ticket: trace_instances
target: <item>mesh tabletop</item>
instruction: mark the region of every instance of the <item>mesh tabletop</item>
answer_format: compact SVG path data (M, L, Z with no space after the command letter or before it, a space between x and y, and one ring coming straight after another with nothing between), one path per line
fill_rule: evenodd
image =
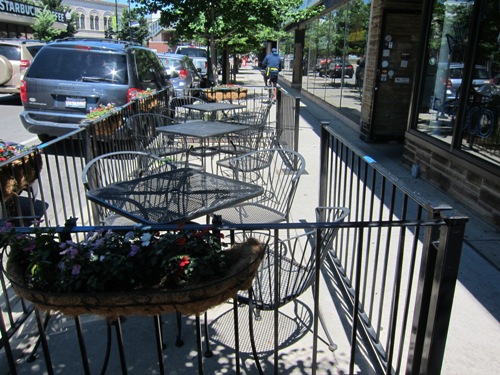
M229 110L233 110L246 108L246 106L244 105L228 103L221 103L215 102L217 103L201 103L184 105L183 108L205 112L213 112Z
M180 222L197 218L244 201L262 194L264 189L259 186L208 173L203 171L186 168L182 168L127 181L111 184L105 187L89 190L86 196L91 200L135 221L146 224L154 224Z
M202 138L210 138L232 133L237 133L249 129L249 126L230 123L197 120L186 123L164 126L158 127L156 131L172 134Z

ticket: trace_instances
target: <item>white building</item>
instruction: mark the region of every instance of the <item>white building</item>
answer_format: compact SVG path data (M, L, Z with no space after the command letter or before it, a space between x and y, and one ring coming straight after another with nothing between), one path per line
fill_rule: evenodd
M114 18L118 17L118 26L122 11L128 7L128 5L110 1L92 0L65 0L64 4L70 6L73 12L77 14L77 25L78 33L74 36L83 37L104 37L104 31L110 27L114 28L115 23ZM20 1L0 0L0 38L22 38L33 39L33 30L31 26L34 24L36 14L44 8ZM54 11L57 20L53 27L60 29L66 29L66 25L69 15Z

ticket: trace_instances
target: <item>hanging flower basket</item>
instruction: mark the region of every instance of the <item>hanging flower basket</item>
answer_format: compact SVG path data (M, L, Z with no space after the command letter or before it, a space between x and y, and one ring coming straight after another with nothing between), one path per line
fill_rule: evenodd
M264 246L255 239L250 239L243 243L223 252L226 272L219 277L213 278L205 282L196 281L192 283L188 282L178 286L164 288L144 285L140 288L128 291L110 292L91 292L57 293L38 290L29 285L26 276L28 272L26 266L17 261L18 257L9 257L7 263L7 276L17 294L30 301L39 308L43 310L56 310L68 315L94 314L110 318L131 315L155 315L165 313L179 312L186 315L200 314L236 295L237 291L249 289L259 266L264 252Z
M23 191L27 190L37 179L42 168L42 158L40 153L36 152L32 152L19 159L14 160L10 163L0 168L0 184L2 188L2 197L5 202L12 197L18 195ZM5 142L0 140L0 147L3 151L4 147L9 147L14 148L10 157L14 157L16 152L20 152L24 151L16 147L13 143L9 146L5 146Z

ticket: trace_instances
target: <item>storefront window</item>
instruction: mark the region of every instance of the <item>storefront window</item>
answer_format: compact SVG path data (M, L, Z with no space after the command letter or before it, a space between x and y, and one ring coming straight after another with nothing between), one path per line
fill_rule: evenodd
M370 9L370 4L362 0L351 0L346 4L334 10L307 24L304 45L302 68L302 89L317 97L342 111L354 121L359 123L362 95L360 75L356 76L356 72L362 71L360 64L365 53L367 40ZM283 75L291 82L294 57L294 31L280 41L280 50L284 55L284 66Z
M427 46L426 71L419 110L418 122L415 126L417 130L436 138L456 149L467 152L496 164L500 163L500 0L478 1L439 1L434 2L433 14ZM471 56L474 56L474 64L467 64Z

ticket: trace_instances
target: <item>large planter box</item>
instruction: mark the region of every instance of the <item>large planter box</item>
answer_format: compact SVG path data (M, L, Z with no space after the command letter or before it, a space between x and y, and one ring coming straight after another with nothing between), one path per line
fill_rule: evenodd
M207 101L211 102L224 101L230 101L237 100L246 99L247 95L247 89L239 87L231 88L218 88L216 87L212 89L208 89L204 90L204 94L205 94Z

